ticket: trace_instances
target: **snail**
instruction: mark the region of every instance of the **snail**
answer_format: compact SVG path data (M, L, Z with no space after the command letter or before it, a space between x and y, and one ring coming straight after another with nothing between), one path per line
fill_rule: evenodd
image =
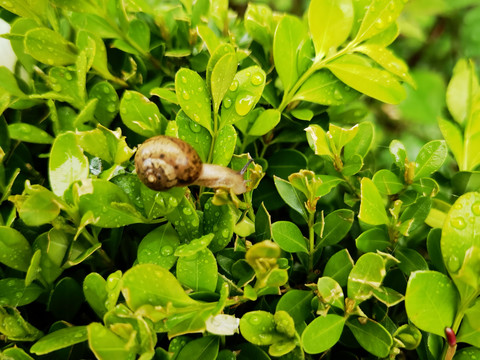
M176 186L198 185L215 189L219 188L231 190L236 194L241 194L246 192L245 181L243 177L243 172L237 172L232 169L223 166L212 164L204 164L195 150L191 145L180 139L167 136L161 135L147 139L144 143L139 146L135 156L135 164L136 172L140 180L148 187L156 191L166 190Z

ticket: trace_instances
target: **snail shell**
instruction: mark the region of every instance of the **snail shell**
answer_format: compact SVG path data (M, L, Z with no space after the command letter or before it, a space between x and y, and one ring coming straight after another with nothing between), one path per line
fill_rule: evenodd
M148 139L139 147L135 156L135 166L137 174L141 181L150 188L157 191L164 190L177 186L184 186L192 184L199 176L202 171L202 162L199 156L192 146L182 140L175 138L161 135Z

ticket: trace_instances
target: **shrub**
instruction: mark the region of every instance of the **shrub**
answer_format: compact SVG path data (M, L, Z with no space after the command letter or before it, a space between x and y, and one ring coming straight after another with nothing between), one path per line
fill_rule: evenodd
M438 83L434 73L419 69L410 75L406 61L394 54L393 47L413 64L429 64L445 55L418 48L418 40L429 25L417 25L417 18L430 19L425 1L409 7L403 21L406 36L393 45L399 33L398 19L405 7L405 0L311 0L303 17L275 12L266 4L249 3L242 15L229 8L227 0L115 1L16 0L0 2L1 16L12 24L8 38L19 61L13 71L0 66L0 263L0 332L5 341L1 355L6 359L61 358L136 359L312 359L321 355L337 359L366 358L473 359L479 355L480 233L476 220L480 213L478 153L480 95L474 60L459 57L446 90L429 85ZM177 137L190 144L215 176L226 173L220 184L211 180L155 191L141 183L133 159L141 142L158 135ZM475 39L469 39L479 7L473 9L462 31L464 54L476 57ZM152 152L160 159L146 162L155 168L182 155L162 148L165 141L156 138ZM474 0L451 5L439 1L437 13L454 18ZM422 121L433 133L394 132L392 118L403 126ZM244 175L239 189L226 185ZM442 115L441 99L445 98L448 111ZM424 99L432 100L431 108L421 107Z

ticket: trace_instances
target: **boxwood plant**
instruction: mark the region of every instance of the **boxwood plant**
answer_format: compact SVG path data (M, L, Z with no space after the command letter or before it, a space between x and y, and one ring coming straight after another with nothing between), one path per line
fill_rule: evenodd
M417 148L403 145L382 121L382 114L403 100L416 85L404 61L389 48L400 32L396 21L405 7L405 0L311 0L303 17L275 12L267 5L251 3L240 14L229 8L228 0L0 0L1 16L12 25L7 38L18 60L15 69L0 68L0 359L168 359L175 360L286 359L476 359L480 354L480 199L479 186L480 92L474 61L459 58L446 91L447 112L437 122L444 139L432 138ZM246 193L239 195L225 189L188 186L156 191L147 188L136 175L133 159L136 149L145 139L162 134L179 138L191 144L204 162L239 169L245 168Z

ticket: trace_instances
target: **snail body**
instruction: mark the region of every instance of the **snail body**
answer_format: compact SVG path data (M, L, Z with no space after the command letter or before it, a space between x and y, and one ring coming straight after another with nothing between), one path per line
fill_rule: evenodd
M169 189L176 186L198 185L216 189L220 188L231 190L236 194L241 194L246 192L245 182L241 174L229 168L212 164L203 164L198 154L192 146L184 141L177 138L161 135L149 139L140 145L135 156L135 166L138 177L146 186L154 190L160 191Z

